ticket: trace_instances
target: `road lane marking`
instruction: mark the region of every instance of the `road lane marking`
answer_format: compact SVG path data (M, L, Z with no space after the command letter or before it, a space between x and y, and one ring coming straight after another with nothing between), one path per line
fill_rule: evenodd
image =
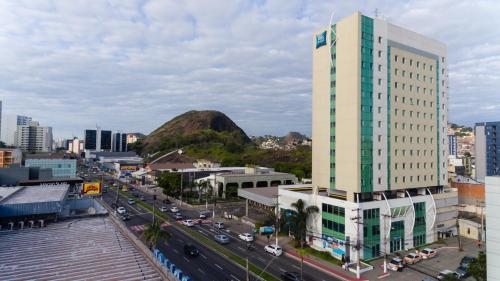
M258 260L262 262L266 262L266 260L260 257L257 257Z
M246 250L239 246L236 247L242 251L244 251Z
M198 267L198 271L202 273L204 276L205 274L205 272L199 268Z
M177 255L179 253L178 250L174 249L173 250Z
M178 243L179 242L183 243L185 242L181 239L177 238Z
M187 261L185 262L190 262L190 260L185 257L183 258Z
M292 267L293 267L300 270L300 267L296 265L293 265L292 263Z
M205 259L207 259L207 257L205 255L201 254L199 255L201 256Z
M202 235L207 236L209 235L200 230L198 230Z
M237 281L241 281L233 275L232 274L229 276L237 280Z
M286 270L280 267L279 266L279 270L283 272L286 272Z
M223 270L223 268L217 264L214 264L215 266L221 270Z

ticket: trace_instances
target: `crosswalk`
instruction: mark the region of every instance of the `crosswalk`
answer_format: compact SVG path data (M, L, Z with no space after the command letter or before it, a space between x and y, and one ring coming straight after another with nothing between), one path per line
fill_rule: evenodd
M132 231L137 232L143 232L145 228L145 225L133 225L135 226L131 226L128 228ZM165 222L161 224L161 227L168 227L172 225L170 224Z

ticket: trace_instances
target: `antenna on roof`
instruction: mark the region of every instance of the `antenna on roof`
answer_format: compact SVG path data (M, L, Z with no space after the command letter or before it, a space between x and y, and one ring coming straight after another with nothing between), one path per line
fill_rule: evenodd
M378 8L375 8L374 13L374 17L377 18L378 18L379 13Z

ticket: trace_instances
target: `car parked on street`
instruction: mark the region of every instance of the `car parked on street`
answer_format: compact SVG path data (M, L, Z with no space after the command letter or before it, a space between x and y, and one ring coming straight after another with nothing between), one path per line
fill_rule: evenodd
M170 209L171 212L175 213L179 212L179 211L178 207L174 206L173 205Z
M140 200L142 201L146 201L146 198L144 196L140 196Z
M126 213L122 215L120 215L120 219L123 221L131 220L130 219L130 215Z
M264 248L265 252L272 254L276 256L280 256L283 252L281 247L277 245L266 245Z
M422 260L421 256L419 254L415 253L409 253L403 258L403 262L406 264L414 264Z
M464 268L468 269L469 266L471 262L475 261L477 259L474 257L470 256L466 256L464 257L463 257L460 263L460 267L464 267Z
M220 235L215 235L214 237L215 241L219 243L220 244L227 244L231 241L230 240L228 236L223 234L218 234Z
M183 218L182 214L180 213L175 213L174 215L174 219L178 220L182 220Z
M133 199L128 199L128 204L131 205L135 204L135 200Z
M199 255L199 251L194 245L190 244L186 244L184 247L184 253L189 256L191 257L195 257Z
M394 271L402 271L404 267L403 261L399 258L393 258L387 265L387 269Z
M121 215L125 214L127 211L124 207L118 207L117 209L117 213Z
M459 278L459 274L457 272L450 270L444 270L438 273L440 274L437 275L437 279L442 280L446 278L448 276L452 276L456 278Z
M161 212L167 212L168 210L169 209L165 206L161 206L160 209Z
M455 271L458 275L460 279L464 279L470 276L469 272L468 274L468 269L464 267L460 266L461 267L458 267Z
M194 226L194 221L190 219L186 219L188 220L185 220L181 223L184 225L189 227Z
M244 241L251 242L255 239L254 238L252 234L248 233L242 233L238 235L239 238Z
M300 274L296 272L283 272L281 275L281 280L286 281L300 281Z
M429 248L424 248L424 249L419 252L421 253L419 253L423 260L424 259L429 259L435 257L437 255L437 251L433 249Z

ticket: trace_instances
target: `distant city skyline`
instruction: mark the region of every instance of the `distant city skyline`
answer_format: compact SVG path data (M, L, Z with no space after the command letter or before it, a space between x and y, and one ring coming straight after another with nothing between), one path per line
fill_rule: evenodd
M283 135L292 130L311 136L311 103L312 99L311 70L311 33L328 24L331 12L335 10L334 21L358 10L370 16L375 13L393 23L439 40L447 45L450 92L450 122L472 126L475 122L496 121L500 106L500 96L495 92L500 73L500 32L496 28L500 23L500 5L493 1L474 2L466 1L385 1L376 3L363 1L307 1L243 1L237 2L217 1L123 1L113 4L103 1L89 2L43 1L37 2L1 1L0 6L0 62L5 66L0 73L0 99L3 103L3 113L31 116L42 124L54 127L54 139L77 137L82 138L85 129L94 128L96 124L110 130L149 133L170 119L189 110L212 109L222 111L250 135ZM489 24L484 24L484 18L489 18Z

